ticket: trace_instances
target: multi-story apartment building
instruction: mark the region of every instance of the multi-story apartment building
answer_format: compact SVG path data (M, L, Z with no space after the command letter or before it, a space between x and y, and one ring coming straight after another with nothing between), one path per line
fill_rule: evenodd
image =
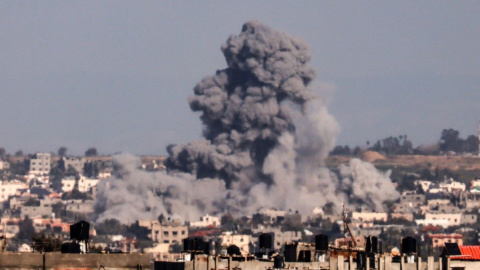
M152 224L151 235L152 240L156 242L163 243L174 244L176 243L181 244L183 239L188 237L188 227L183 225L171 224Z
M29 172L30 174L41 175L48 174L50 173L51 163L51 154L49 153L36 153L30 158L29 163Z
M83 174L84 166L85 162L85 158L73 157L62 157L62 159L64 166L65 170L69 170L67 169L72 168L78 173Z

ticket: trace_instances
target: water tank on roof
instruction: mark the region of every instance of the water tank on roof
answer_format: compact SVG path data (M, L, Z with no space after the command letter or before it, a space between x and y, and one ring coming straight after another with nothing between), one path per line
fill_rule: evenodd
M272 235L268 233L261 233L259 237L259 244L260 248L269 249L273 248L272 247Z
M74 224L70 225L70 238L73 240L80 240L80 241L89 239L89 230L90 224L87 222L82 220Z
M274 257L274 268L284 268L284 257L282 255L278 254L278 255Z
M227 249L227 254L231 256L234 255L240 256L242 255L240 251L240 248L238 246L234 245L230 245Z
M416 243L416 239L410 236L406 236L408 237L404 237L401 242L402 254L409 254L416 253L417 249Z
M296 262L297 252L297 244L285 244L284 249L284 254L286 263L287 262Z
M319 234L315 236L315 247L316 251L322 251L324 252L328 250L328 235L323 234Z

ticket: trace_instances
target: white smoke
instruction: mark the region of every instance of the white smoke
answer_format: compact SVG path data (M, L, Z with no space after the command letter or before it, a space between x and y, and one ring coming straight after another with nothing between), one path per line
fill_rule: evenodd
M204 125L204 139L170 147L167 161L168 173L150 173L139 170L139 159L126 155L118 157L116 161L123 166L123 175L108 181L100 186L96 206L99 219L116 218L124 222L131 222L138 219L156 219L160 214L175 215L188 220L195 220L203 214L228 212L240 214L253 214L260 208L270 208L299 210L302 214L310 214L314 207L320 207L330 202L340 207L341 202L354 203L362 202L372 208L383 209L383 201L397 198L398 194L390 181L388 173L381 173L370 164L354 159L347 165L339 167L340 177L325 167L325 159L334 147L340 129L338 124L328 111L324 100L313 92L310 83L315 78L315 71L308 65L310 51L304 42L272 29L256 21L245 23L239 36L230 37L222 47L227 63L227 69L219 70L214 76L206 77L194 87L194 95L188 99L192 110L201 112L201 119Z

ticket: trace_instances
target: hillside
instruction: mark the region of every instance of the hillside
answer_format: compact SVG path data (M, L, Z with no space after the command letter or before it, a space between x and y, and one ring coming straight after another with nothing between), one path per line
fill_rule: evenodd
M431 170L440 169L440 170L447 169L453 171L469 171L480 170L480 157L476 156L433 156L411 155L405 155L383 156L376 152L369 151L364 153L359 157L363 160L371 162L377 167L388 167L392 166L407 167L414 167L418 169L427 169ZM335 167L342 163L347 163L353 156L331 156L326 161L326 165Z

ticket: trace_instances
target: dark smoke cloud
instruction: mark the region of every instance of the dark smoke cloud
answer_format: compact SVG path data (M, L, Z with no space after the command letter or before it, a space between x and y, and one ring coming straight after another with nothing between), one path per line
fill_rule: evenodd
M277 145L279 136L286 132L295 132L295 125L282 103L288 100L302 109L307 101L313 99L313 93L307 86L315 77L315 71L307 65L310 58L310 51L304 42L272 29L255 21L244 24L240 35L230 37L222 47L228 67L218 71L214 76L206 77L194 87L194 95L189 98L189 103L192 110L201 112L201 119L204 125L204 135L206 140L192 142L186 145L178 145L169 149L170 156L167 162L169 168L191 173L199 178L212 177L224 179L230 188L231 181L239 181L246 172L248 176L263 182L271 183L271 179L261 171L266 155Z
M390 181L389 174L377 171L371 164L355 159L339 168L339 177L324 166L324 160L335 145L339 129L337 122L328 112L324 100L314 93L310 84L315 77L315 71L309 66L310 51L304 42L272 29L256 21L245 23L239 36L231 36L221 48L227 63L227 67L204 79L195 86L194 95L189 98L191 110L201 112L200 118L204 126L204 138L187 144L168 147L169 156L166 162L168 173L148 173L137 170L138 166L131 166L139 160L130 156L117 157L127 173L124 177L110 179L100 186L97 201L99 220L116 217L122 212L122 221L131 222L140 218L155 218L161 214L179 215L183 219L194 220L206 213L232 212L242 214L251 214L262 208L294 209L309 215L315 207L321 207L330 202L341 208L341 202L354 202L363 201L365 205L381 210L384 201L397 198L398 194Z

